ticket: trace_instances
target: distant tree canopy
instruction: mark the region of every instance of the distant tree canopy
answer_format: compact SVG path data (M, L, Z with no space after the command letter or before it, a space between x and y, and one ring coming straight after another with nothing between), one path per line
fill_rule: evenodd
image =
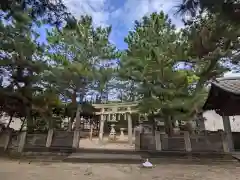
M74 19L74 18L68 11L66 7L63 3L62 0L1 0L0 5L1 11L6 13L9 15L6 17L16 16L16 18L21 11L22 11L28 12L28 14L33 20L37 20L40 18L44 19L46 22L52 25L59 27L62 23L64 21L69 20L69 21Z
M182 0L182 4L181 2L178 6L178 11L181 15L185 15L193 17L196 17L200 12L200 14L207 11L212 13L215 14L219 14L224 19L231 20L232 22L239 23L240 21L240 4L239 0Z

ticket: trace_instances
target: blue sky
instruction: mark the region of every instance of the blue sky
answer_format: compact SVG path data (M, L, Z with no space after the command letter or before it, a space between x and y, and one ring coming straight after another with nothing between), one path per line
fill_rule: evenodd
M93 17L93 21L95 26L107 26L112 25L112 32L110 38L111 42L115 44L119 49L124 49L128 47L124 42L124 38L133 27L135 20L140 20L144 15L148 15L154 12L158 12L162 10L169 15L169 16L178 29L184 26L179 16L173 16L176 11L176 7L182 0L63 0L64 4L67 6L69 11L77 18L83 15L90 15ZM39 31L41 35L41 40L42 42L46 41L45 34L45 29L41 28ZM234 75L230 72L225 74L225 76L230 76ZM234 74L236 77L236 75L240 76L240 73Z
M63 0L64 4L68 7L69 11L77 18L85 14L93 16L93 21L95 26L107 26L112 25L112 31L110 39L119 49L124 49L128 46L124 43L124 38L128 33L128 31L132 29L135 21L141 19L145 15L147 15L153 12L158 12L162 10L170 16L174 24L179 28L183 26L183 25L179 17L174 16L175 11L174 7L182 1L180 0L170 0L166 1L162 0ZM41 40L44 41L45 33L43 28L39 30L42 36Z

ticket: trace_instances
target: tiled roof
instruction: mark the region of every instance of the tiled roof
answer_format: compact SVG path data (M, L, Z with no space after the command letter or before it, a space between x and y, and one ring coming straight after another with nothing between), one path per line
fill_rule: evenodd
M218 87L226 91L233 93L237 95L240 95L240 77L233 77L229 78L219 78L217 79L213 82L211 83Z

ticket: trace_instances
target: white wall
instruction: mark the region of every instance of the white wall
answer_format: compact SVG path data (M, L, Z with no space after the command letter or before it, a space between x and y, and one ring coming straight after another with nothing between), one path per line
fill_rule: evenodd
M223 129L223 124L222 117L219 115L214 111L207 111L203 113L203 116L206 118L205 125L206 130L213 131L217 131L219 129ZM236 116L232 117L231 115L230 120L232 132L240 132L240 116Z

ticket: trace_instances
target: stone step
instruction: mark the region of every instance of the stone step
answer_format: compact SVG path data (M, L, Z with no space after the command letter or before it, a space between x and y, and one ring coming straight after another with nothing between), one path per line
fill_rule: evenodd
M232 158L220 158L222 157L217 158L199 157L200 158L192 157L182 157L166 156L158 157L148 156L144 157L140 155L122 154L110 154L90 153L73 153L65 159L63 160L64 162L81 163L111 163L132 164L139 164L146 160L148 158L150 162L154 164L169 163L178 163L182 164L189 163L199 164L212 163L218 164L219 163L237 163L238 161Z
M37 155L39 156L35 155L30 155L26 156L22 156L16 159L19 159L21 161L36 162L64 162L62 161L68 157L66 156L51 156Z
M73 153L65 159L64 158L64 162L68 162L83 163L113 163L130 164L138 164L142 162L142 158L140 155L124 154L111 154L93 153Z
M110 154L131 154L133 155L138 154L142 154L142 152L140 151L131 150L127 149L102 149L98 148L100 149L90 148L78 148L80 149L76 149L76 153L92 153L96 154L94 153Z
M238 161L240 161L240 152L233 152L232 155L232 157Z
M22 151L27 152L51 152L56 153L60 152L65 153L71 153L77 151L74 148L70 147L24 147L24 150Z

